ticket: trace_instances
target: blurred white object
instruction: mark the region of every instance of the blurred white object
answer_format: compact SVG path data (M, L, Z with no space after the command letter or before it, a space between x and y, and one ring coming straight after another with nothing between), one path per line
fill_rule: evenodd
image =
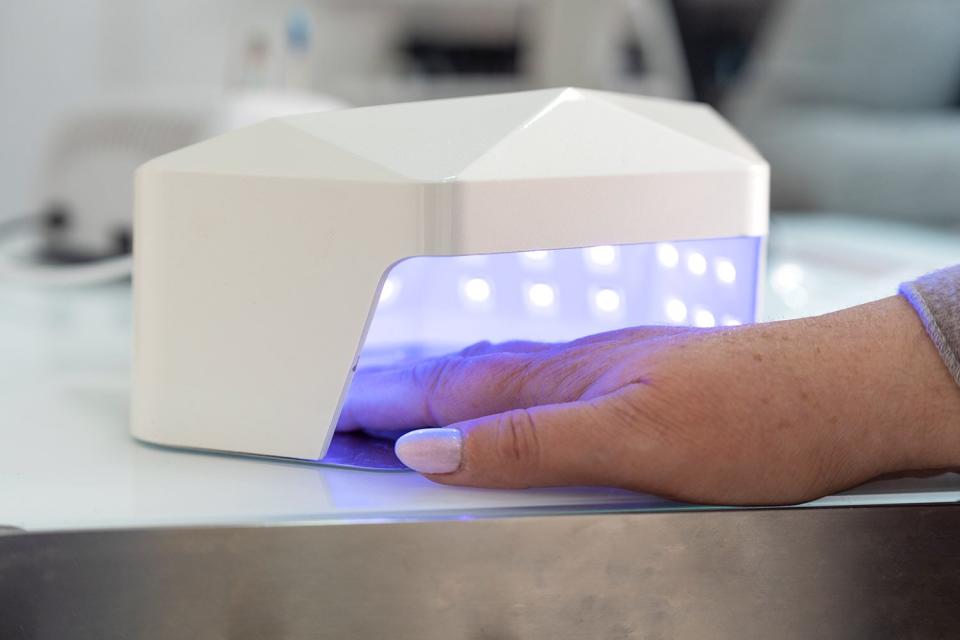
M0 276L51 284L73 284L129 276L132 214L133 200L132 186L134 169L151 158L218 134L279 116L336 109L345 105L337 99L303 93L281 92L249 92L220 96L210 93L164 91L110 96L68 112L53 132L43 165L41 200L31 246L20 246L16 257L8 243L0 258Z
M134 95L108 97L66 115L52 136L43 170L42 209L51 217L45 226L46 249L57 257L86 259L128 252L132 217L134 169L149 159L222 133L274 117L342 108L345 104L332 98L301 93L259 92L220 96L200 93L147 92Z
M732 312L741 320L754 320L768 216L767 163L706 105L573 89L550 90L383 106L283 118L234 132L153 160L138 170L136 185L136 356L131 432L140 439L160 444L318 461L325 455L366 336L384 341L470 339L469 329L486 330L489 337L574 337L616 315L624 321L683 322L689 316L704 326ZM391 331L379 331L370 321L381 297L394 319ZM706 275L708 255L715 263L737 265L731 283ZM444 295L431 297L433 284L445 282ZM679 259L671 260L661 242L669 242ZM547 263L525 273L529 262Z

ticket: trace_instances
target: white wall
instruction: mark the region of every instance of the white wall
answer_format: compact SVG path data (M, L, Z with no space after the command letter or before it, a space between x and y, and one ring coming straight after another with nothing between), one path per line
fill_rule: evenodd
M0 3L0 150L0 219L22 213L32 207L36 173L48 129L66 104L95 95L99 87L98 46L100 1L94 0L9 0Z
M235 0L21 0L5 0L0 3L0 183L0 219L28 211L36 206L38 169L46 140L59 116L71 106L110 91L185 85L220 88L227 77L227 59L231 52L229 38L235 21Z
M0 0L0 219L35 209L39 199L37 176L46 141L63 111L105 93L166 88L213 89L243 85L310 87L361 104L523 88L515 81L450 83L428 86L422 79L398 76L394 53L398 32L413 19L438 29L451 29L460 19L462 27L482 33L512 28L518 0L502 0L484 14L485 0L464 0L463 12L427 19L442 2L411 12L415 2L376 0ZM610 71L595 64L585 66L578 75L566 42L587 29L576 20L565 20L573 36L563 30L554 52L567 52L542 82L554 85L577 83L587 86L604 85L602 74ZM285 40L285 21L295 7L309 11L313 22L312 54L305 65L289 57ZM262 80L251 81L250 66L244 64L252 40L267 39L270 49ZM661 94L678 94L672 87L676 69L651 75L651 82L631 88ZM579 8L576 0L542 4ZM656 22L654 33L669 31L669 26ZM656 39L647 34L645 43L664 48ZM661 4L642 0L651 12ZM573 47L579 57L588 58L580 48ZM587 41L607 41L608 37L598 36Z

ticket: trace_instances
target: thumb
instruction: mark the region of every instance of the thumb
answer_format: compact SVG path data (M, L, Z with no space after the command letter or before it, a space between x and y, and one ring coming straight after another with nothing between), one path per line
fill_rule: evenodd
M396 443L396 455L408 466L434 481L445 484L497 488L513 488L582 485L623 485L622 471L632 465L626 458L623 436L637 430L624 428L632 412L622 407L630 394L636 394L638 385L630 385L610 395L596 399L518 409L454 424L448 427L422 429L405 434Z

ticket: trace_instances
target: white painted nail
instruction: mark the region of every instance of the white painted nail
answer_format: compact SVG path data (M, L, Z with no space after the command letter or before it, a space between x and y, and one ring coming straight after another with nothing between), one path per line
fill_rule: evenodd
M452 473L460 467L462 451L462 436L460 430L449 428L427 428L410 432L399 438L395 444L395 451L397 456L405 465L418 472L429 474L441 474Z

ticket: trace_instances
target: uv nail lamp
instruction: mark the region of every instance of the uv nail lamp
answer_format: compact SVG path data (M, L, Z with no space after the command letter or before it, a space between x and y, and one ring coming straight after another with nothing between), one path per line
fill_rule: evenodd
M768 216L768 167L762 158L710 108L702 105L575 89L561 89L363 108L279 118L226 134L151 160L136 172L135 281L136 340L132 432L138 439L171 446L324 461L355 368L459 348L483 340L563 340L633 324L721 325L755 320Z

